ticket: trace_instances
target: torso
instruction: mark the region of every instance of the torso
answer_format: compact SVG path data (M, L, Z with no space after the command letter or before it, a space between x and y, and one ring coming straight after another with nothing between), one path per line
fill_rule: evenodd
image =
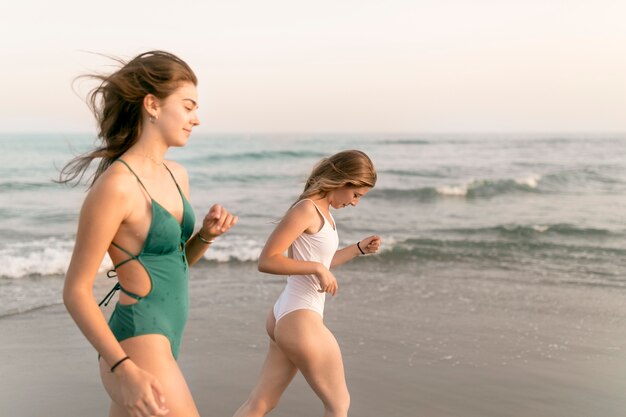
M287 285L274 306L274 316L277 321L291 312L301 309L308 309L316 312L323 317L325 298L325 293L319 292L320 288L318 278L314 275L292 275L287 278ZM295 239L289 249L289 254L292 259L321 262L329 269L338 245L338 236L334 220L331 214L328 219L316 204L316 209L324 221L322 225L315 233L303 233ZM303 204L304 200L296 204Z
M121 341L134 336L149 334L161 334L167 337L170 342L173 357L177 356L188 312L188 266L185 254L185 244L193 232L195 220L192 209L182 190L178 188L174 175L168 172L169 182L174 184L179 203L182 207L180 218L168 210L163 203L159 202L139 177L135 177L145 195L141 193L144 200L148 201L149 212L147 216L142 208L140 212L149 223L139 249L127 247L121 242L114 239L109 253L118 253L113 259L115 263L115 270L119 275L122 294L109 321L110 326L117 339ZM144 291L138 292L128 284L141 281ZM132 224L130 220L127 225L128 230ZM120 159L119 165L126 164ZM125 169L131 169L129 164Z

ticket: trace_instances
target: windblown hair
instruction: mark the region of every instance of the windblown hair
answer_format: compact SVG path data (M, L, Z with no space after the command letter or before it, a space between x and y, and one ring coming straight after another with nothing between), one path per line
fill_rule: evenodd
M333 155L327 158L322 159L314 168L306 183L302 194L298 197L297 201L317 195L324 197L331 191L346 186L358 188L361 187L374 187L377 179L376 170L371 160L364 152L357 150L346 150Z
M142 130L142 114L143 102L146 95L151 94L160 99L164 99L170 95L184 82L190 82L197 86L197 77L189 66L182 60L173 54L162 51L151 51L140 54L128 62L118 58L109 57L121 65L120 69L110 75L90 74L79 76L100 81L99 86L91 90L86 100L98 123L98 138L101 143L96 149L76 157L64 166L60 172L58 183L68 183L77 179L77 184L81 181L93 159L101 158L90 185L121 155L137 142Z

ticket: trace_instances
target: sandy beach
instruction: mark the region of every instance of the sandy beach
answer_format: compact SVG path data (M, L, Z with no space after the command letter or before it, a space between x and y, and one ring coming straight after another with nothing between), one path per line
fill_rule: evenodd
M352 399L351 415L365 417L383 416L502 417L514 416L557 417L623 416L626 405L626 358L625 307L621 292L581 286L562 287L526 286L512 279L498 281L489 278L488 271L466 273L463 278L452 278L407 263L399 277L414 273L415 279L401 284L387 269L387 264L369 260L341 268L342 283L338 297L327 300L326 323L335 333L343 351ZM207 264L192 270L191 288L192 306L179 361L203 416L230 416L246 397L255 380L265 354L267 341L263 328L265 314L282 287L282 279L256 272L254 263ZM0 319L2 366L0 388L0 415L30 417L106 416L109 401L98 379L95 354L60 304ZM323 408L301 376L297 376L272 416L320 416Z

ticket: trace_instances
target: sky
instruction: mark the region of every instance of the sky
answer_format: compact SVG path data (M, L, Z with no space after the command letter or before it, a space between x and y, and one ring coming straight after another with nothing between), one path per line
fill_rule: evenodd
M0 132L95 132L95 121L83 101L90 86L84 82L73 83L74 78L87 72L112 72L116 67L100 53L129 59L145 50L160 49L174 53L189 63L199 77L199 132L626 132L626 0L315 0L127 1L22 0L3 5L0 15L0 72L3 82L0 98Z

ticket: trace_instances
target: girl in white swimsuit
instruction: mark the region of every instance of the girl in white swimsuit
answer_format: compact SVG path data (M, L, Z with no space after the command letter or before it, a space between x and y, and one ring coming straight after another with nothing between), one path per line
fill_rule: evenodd
M354 244L338 250L338 237L335 222L329 210L358 205L359 200L376 184L376 171L369 157L361 151L352 150L341 152L319 162L313 170L302 193L270 236L259 258L259 271L288 277L287 284L267 318L266 328L270 338L269 349L258 382L249 397L237 411L233 417L264 416L276 406L282 394L299 370L324 404L324 417L347 417L350 399L346 385L342 357L336 339L323 322L324 301L326 292L334 296L338 289L337 281L330 269L357 256L378 252L381 242L380 236L369 236Z

